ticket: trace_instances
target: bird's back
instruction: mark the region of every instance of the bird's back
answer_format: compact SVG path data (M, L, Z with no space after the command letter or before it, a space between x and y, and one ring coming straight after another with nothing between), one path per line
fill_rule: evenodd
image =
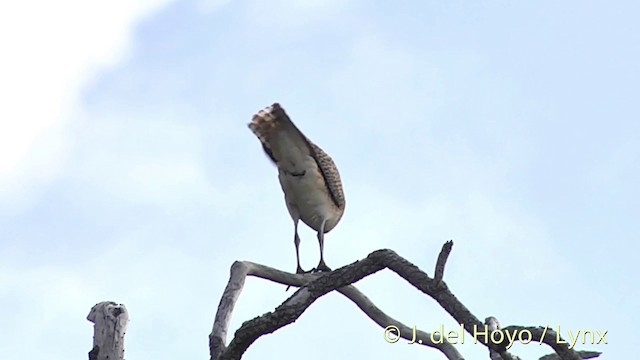
M325 232L331 230L339 221L343 213L345 205L345 200L339 173L333 161L324 151L307 139L303 133L295 126L279 104L275 103L255 114L249 127L260 140L266 153L279 168L279 179L287 202L287 206L292 216L298 215L302 221L317 231L321 221L326 218Z

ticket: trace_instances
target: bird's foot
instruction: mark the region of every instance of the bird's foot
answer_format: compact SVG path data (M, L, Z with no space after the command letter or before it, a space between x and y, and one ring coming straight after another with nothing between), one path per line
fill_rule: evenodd
M296 270L296 274L306 274L314 272L315 269L312 269L307 271L303 270L299 265ZM289 284L285 290L285 292L288 291L291 286Z
M308 270L310 271L304 271L299 265L296 270L296 274L306 274L311 273L315 270L314 269Z
M316 268L312 269L312 272L331 272L332 270L322 261L321 261Z

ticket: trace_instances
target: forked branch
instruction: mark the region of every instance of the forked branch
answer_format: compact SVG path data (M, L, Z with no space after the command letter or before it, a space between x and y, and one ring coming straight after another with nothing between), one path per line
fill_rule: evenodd
M337 290L355 303L371 318L382 327L393 324L399 327L401 335L411 333L408 327L386 315L352 285L363 278L385 268L392 270L416 288L436 300L467 332L474 334L477 329L484 329L485 325L464 306L450 291L442 279L446 261L453 245L452 240L444 244L437 261L434 278L430 277L416 266L389 249L375 251L362 260L327 273L297 275L284 272L262 265L246 261L242 262L236 261L231 268L231 275L220 302L210 337L210 350L211 360L239 359L249 346L261 336L275 331L293 322L316 300L330 291ZM225 344L228 327L233 309L243 287L246 276L254 276L287 285L302 286L295 293L273 311L243 323L227 347ZM553 348L559 358L565 360L574 360L595 357L600 353L591 353L585 357L571 348L558 337L543 336L533 327L528 327L532 332L535 340L541 341ZM429 333L416 331L417 339L421 339L423 345L437 348L449 359L463 359L451 343L434 344ZM517 358L506 352L507 341L498 343L477 337L478 341L491 349L491 353L505 360ZM511 326L502 330L517 330Z

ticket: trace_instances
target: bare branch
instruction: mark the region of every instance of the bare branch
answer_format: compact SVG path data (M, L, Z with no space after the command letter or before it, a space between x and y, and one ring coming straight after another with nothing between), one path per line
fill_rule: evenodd
M510 358L516 360L521 360L519 357L512 354L506 351L506 350L501 354L497 352L492 349L489 349L490 355L490 360L504 359L505 357ZM500 329L500 324L497 318L491 316L486 318L484 322L487 326L490 333Z
M577 351L578 353L581 357L581 359L590 359L599 357L602 353L593 351ZM550 354L542 357L538 360L559 360L562 358L557 354Z
M323 275L322 273L297 274L288 273L267 266L247 261L242 262L238 261L232 265L230 279L219 305L210 339L211 358L214 359L226 349L225 345L229 322L235 304L242 289L246 276L253 276L288 285L301 286ZM407 340L412 340L409 336L413 330L395 319L387 315L378 308L363 294L356 288L351 285L338 289L338 291L355 303L368 316L382 328L392 325L397 326L400 331L401 337ZM449 359L462 359L461 355L453 345L447 342L434 344L431 340L431 334L416 329L416 342L421 341L421 345L433 347L439 350Z
M438 283L442 281L444 272L445 265L449 255L452 249L453 241L449 239L443 246L437 260L435 268L434 281Z
M262 335L270 333L295 321L316 299L333 290L342 288L386 267L395 272L419 290L436 300L458 323L463 324L465 330L474 336L477 331L489 331L449 290L445 282L441 279L446 261L453 243L449 241L444 245L437 262L436 269L439 279L431 278L416 266L389 249L375 251L364 259L331 272L305 275L295 275L282 272L278 270L247 262L236 262L232 267L232 274L220 304L210 339L211 359L239 359L249 346ZM298 286L305 284L281 305L273 311L243 323L228 347L224 346L231 313L244 283L244 278L251 272L255 272L254 276L266 278L280 283ZM477 340L507 360L516 358L506 351L507 341L495 343L478 335ZM580 355L575 351L550 340L545 336L543 340L557 352L561 359L580 359ZM367 314L382 327L385 320L373 311L374 316ZM354 296L353 301L360 306L367 306L363 299ZM349 298L348 288L339 291Z
M541 341L551 347L556 353L557 359L569 360L579 360L589 358L598 357L601 353L596 353L597 355L593 356L595 352L584 352L584 354L590 357L584 357L578 352L570 348L568 343L560 337L560 335L552 329L544 327L508 326L501 331L518 334L525 332L532 334L531 341L540 343Z
M220 332L213 331L210 340L212 359L239 359L246 350L256 339L265 334L271 333L276 330L295 321L317 298L335 289L355 282L366 276L379 271L383 267L369 257L348 266L328 273L311 274L317 277L295 293L274 311L263 315L246 322L237 330L234 338L222 353L216 352L223 348L218 344ZM221 316L220 323L224 325L224 320ZM217 323L220 310L216 316ZM227 294L228 285L223 297ZM284 276L279 279L284 281Z
M407 334L413 334L414 329L409 327L395 319L387 315L381 310L353 285L349 285L336 290L352 301L368 316L377 324L383 328L387 328L387 326L392 325L398 328L399 332L401 338L411 341L415 341L417 344L436 348L442 352L448 359L453 360L464 359L458 351L453 344L444 339L441 343L439 335L434 336L437 343L432 342L432 334L430 333L415 329L415 339Z
M247 261L237 261L232 264L230 272L230 278L221 298L215 318L212 331L209 337L211 359L214 359L225 351L228 328L233 310L244 285L246 276L254 276L284 284L300 286L322 275L321 273L297 274L292 274L285 272L263 265Z
M128 320L128 313L124 305L108 301L99 303L93 306L87 317L88 320L94 323L94 332L93 347L89 354L89 360L124 360L124 337Z

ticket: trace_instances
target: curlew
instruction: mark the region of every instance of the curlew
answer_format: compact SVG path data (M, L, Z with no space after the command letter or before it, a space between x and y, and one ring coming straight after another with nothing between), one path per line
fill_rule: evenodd
M277 165L279 181L284 194L286 205L294 224L294 241L297 265L296 274L305 273L300 266L298 224L300 220L316 231L320 250L320 260L317 267L310 271L331 271L324 261L324 235L334 228L342 217L345 207L345 200L339 173L331 157L311 141L298 129L277 102L255 114L248 126L259 139L266 154Z

